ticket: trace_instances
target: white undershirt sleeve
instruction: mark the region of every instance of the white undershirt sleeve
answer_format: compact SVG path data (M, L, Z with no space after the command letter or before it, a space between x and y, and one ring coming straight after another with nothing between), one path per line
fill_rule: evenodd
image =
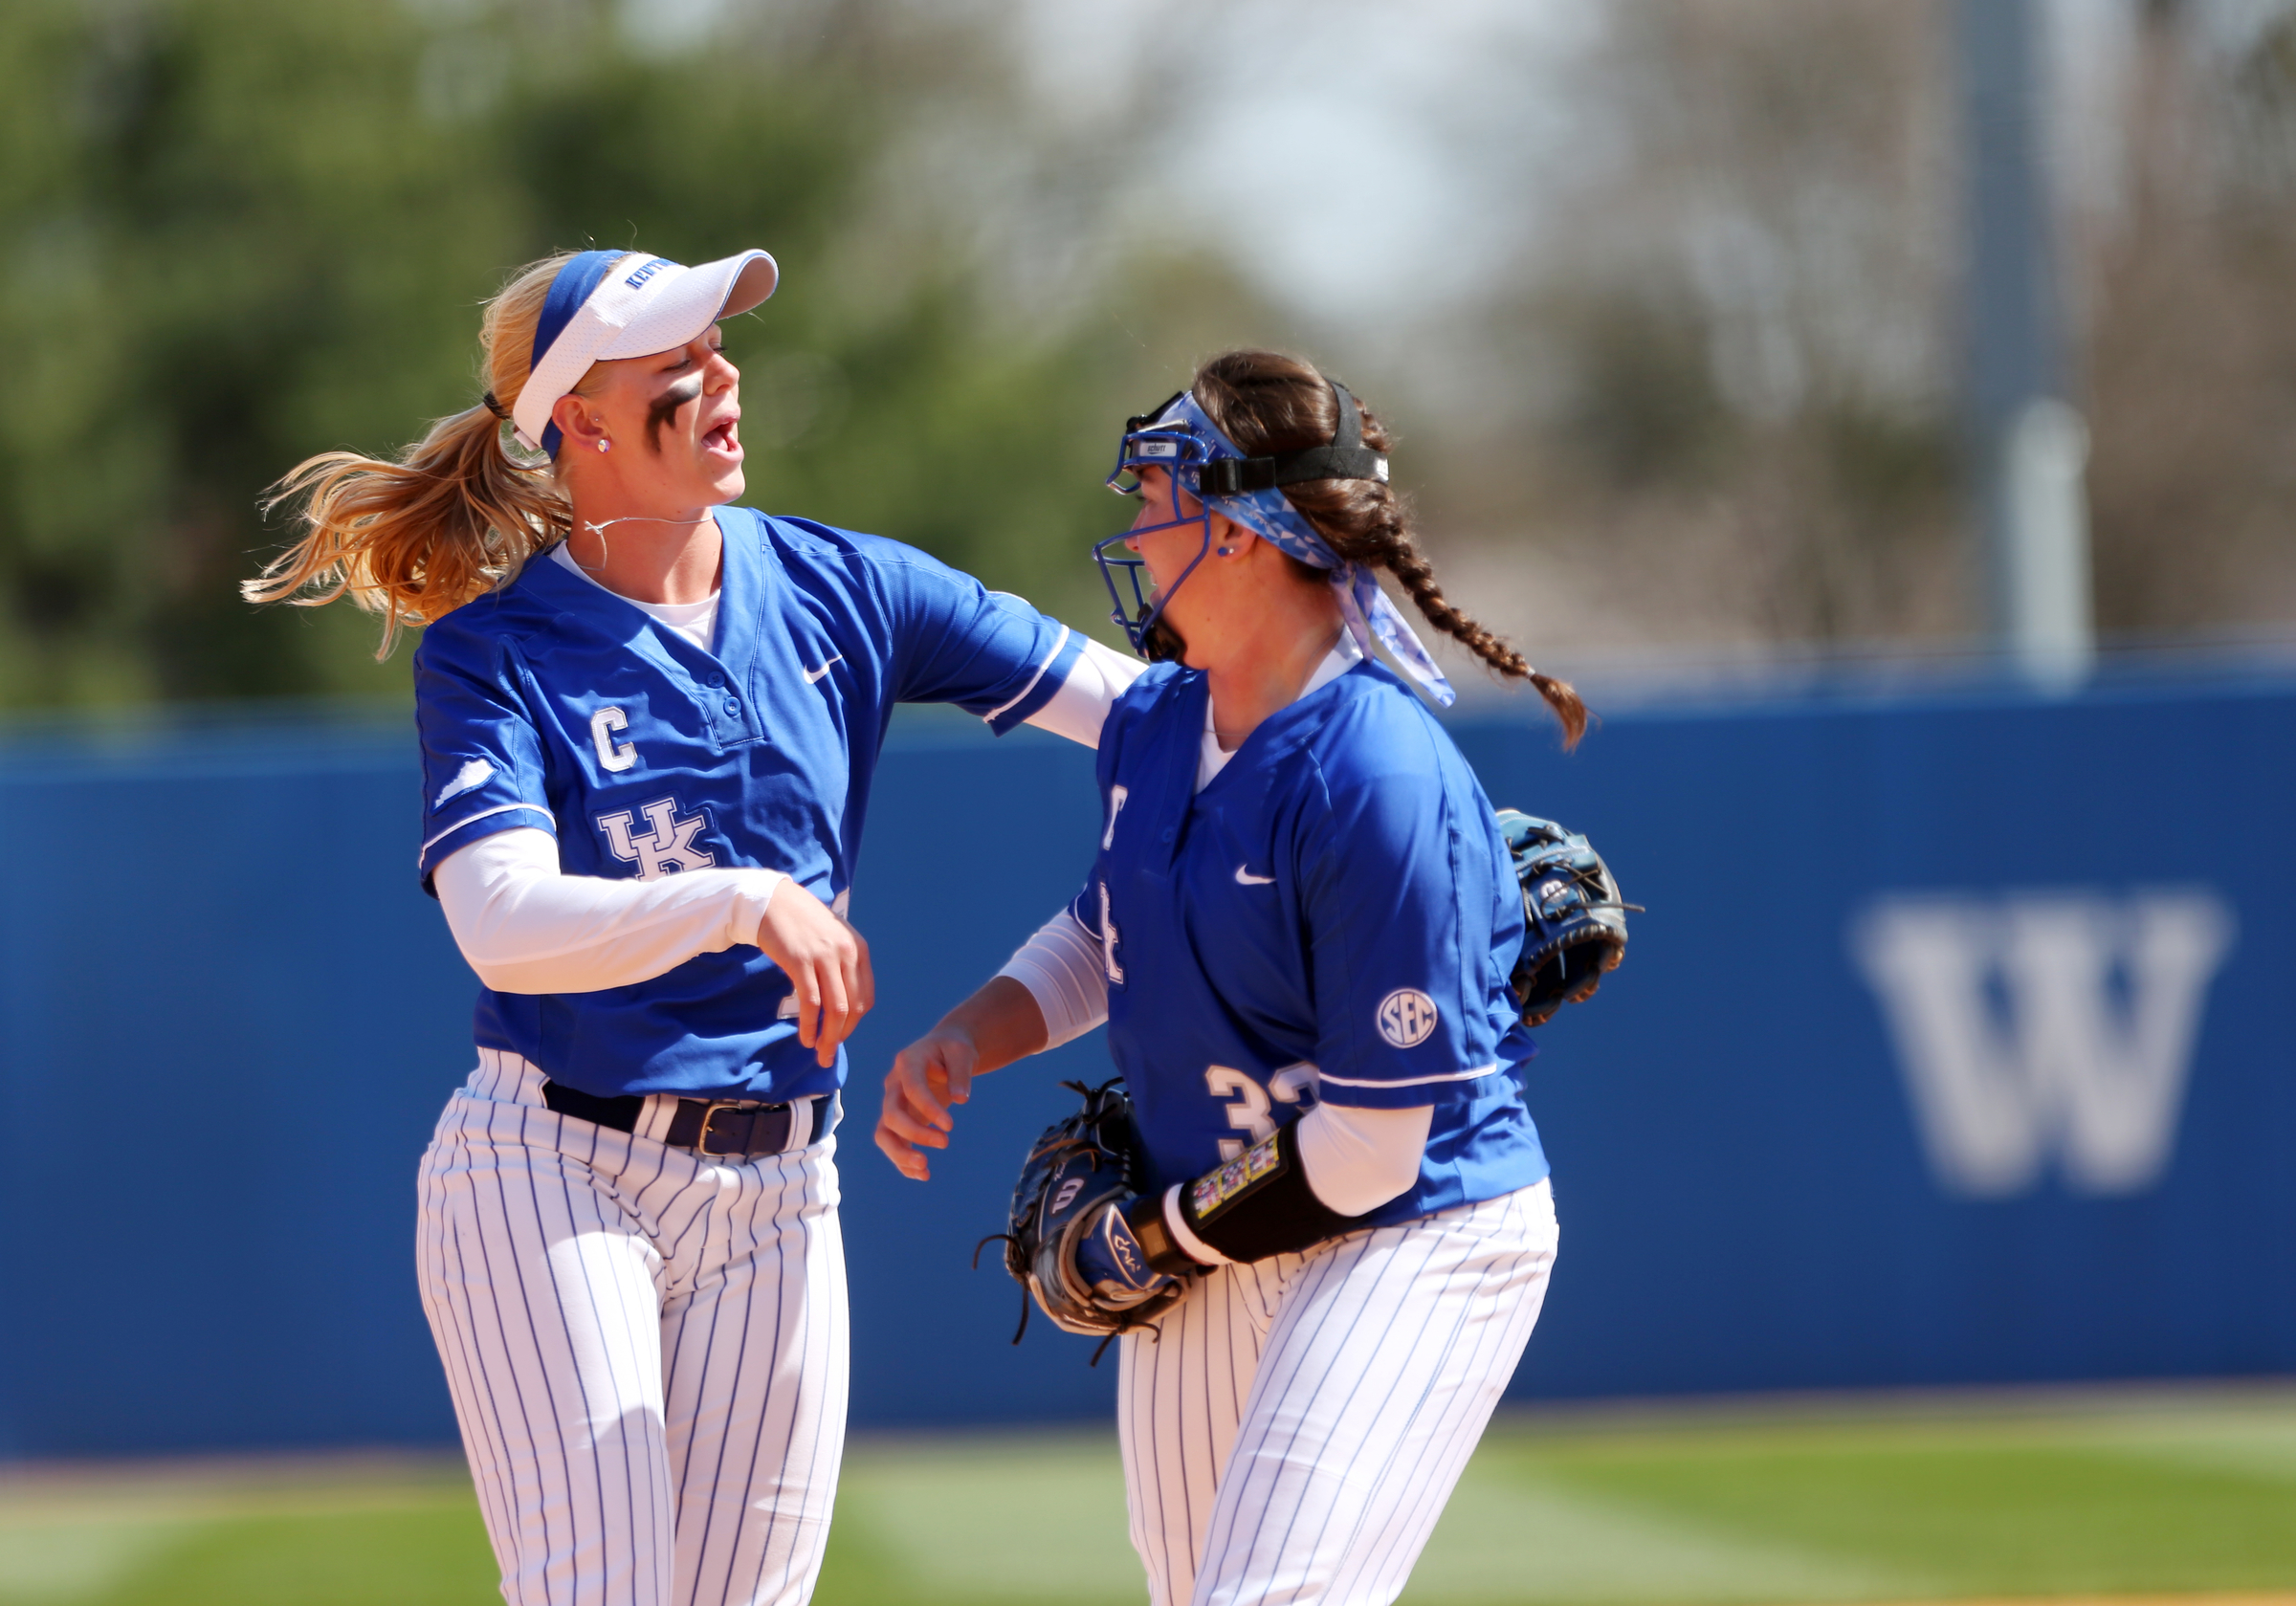
M695 956L752 941L784 873L757 869L694 870L645 881L563 874L555 837L540 828L520 827L487 836L450 854L435 869L432 882L459 950L486 985L501 992L531 994L586 992L651 979Z
M1087 640L1069 674L1046 704L1024 722L1090 747L1096 747L1099 734L1112 704L1148 666L1096 642Z
M1068 909L1062 909L1024 944L998 973L1021 982L1036 1000L1048 1029L1048 1050L1081 1036L1107 1019L1107 983L1100 945Z
M1404 1193L1419 1177L1433 1112L1431 1106L1396 1110L1376 1110L1319 1104L1298 1122L1298 1150L1311 1190L1330 1209L1342 1216L1361 1216Z

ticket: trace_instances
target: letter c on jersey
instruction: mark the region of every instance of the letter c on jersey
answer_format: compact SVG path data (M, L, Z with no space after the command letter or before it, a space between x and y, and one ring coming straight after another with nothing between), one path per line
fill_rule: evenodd
M590 720L592 737L602 768L610 772L628 771L637 763L634 743L614 743L610 733L628 728L628 720L623 709L614 705L596 710Z

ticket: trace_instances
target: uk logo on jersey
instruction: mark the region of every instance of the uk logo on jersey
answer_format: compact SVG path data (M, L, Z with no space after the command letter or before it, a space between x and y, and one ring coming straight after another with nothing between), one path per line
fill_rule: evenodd
M695 845L695 838L709 825L706 809L682 819L676 817L677 803L673 796L645 803L638 811L652 827L651 836L633 836L633 813L628 810L601 816L595 820L615 858L639 865L638 879L652 880L669 873L714 867L715 855Z
M1425 1041L1433 1033L1438 1022L1437 1006L1429 996L1420 990L1405 988L1392 991L1379 1004L1376 1017L1378 1028L1383 1040L1396 1048L1410 1048Z

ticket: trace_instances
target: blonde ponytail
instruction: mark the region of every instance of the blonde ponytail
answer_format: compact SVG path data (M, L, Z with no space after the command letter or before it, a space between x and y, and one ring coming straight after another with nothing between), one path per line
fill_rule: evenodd
M387 657L402 626L428 623L515 577L526 560L569 533L572 509L548 462L514 462L502 438L503 418L483 404L434 422L423 439L391 462L339 450L305 459L269 490L263 509L293 501L300 538L240 588L249 602L316 606L343 597L385 620L378 658ZM550 284L572 253L561 253L522 268L487 305L480 335L490 400L507 415L527 381L534 335Z

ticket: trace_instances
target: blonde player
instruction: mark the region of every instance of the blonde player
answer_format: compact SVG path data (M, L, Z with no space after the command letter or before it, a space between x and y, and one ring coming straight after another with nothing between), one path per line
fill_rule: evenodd
M339 596L427 627L414 665L425 790L417 867L480 980L474 1072L449 1102L420 1173L419 1278L503 1581L513 1606L709 1606L806 1601L821 1562L840 1457L847 1394L847 1323L833 1138L848 1035L872 1001L868 949L843 916L878 745L896 701L954 701L1002 733L1026 720L1089 743L1135 666L911 547L732 505L744 491L739 373L721 351L718 320L763 301L779 271L754 250L694 269L641 253L587 252L533 264L488 304L481 334L490 390L395 462L329 452L288 475L306 533L249 594L320 602Z

